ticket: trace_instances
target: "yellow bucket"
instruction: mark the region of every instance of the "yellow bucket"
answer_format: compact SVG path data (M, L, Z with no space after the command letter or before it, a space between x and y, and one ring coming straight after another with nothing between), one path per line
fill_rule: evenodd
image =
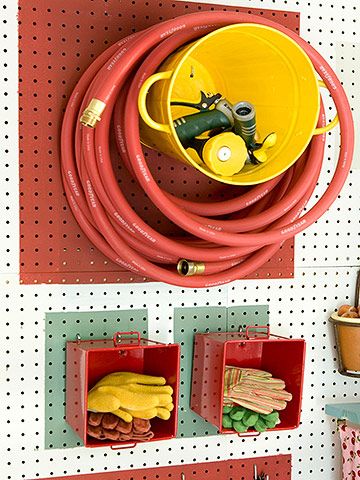
M139 94L138 105L141 118L140 123L141 141L146 145L181 161L191 165L209 177L222 182L235 185L250 185L265 182L284 172L301 156L313 136L329 130L337 124L337 116L327 127L316 129L320 107L319 86L326 86L317 79L315 70L308 56L291 38L275 29L260 25L243 23L221 28L178 50L164 61L157 72L145 81ZM180 101L198 104L201 92L221 93L231 104L246 100L256 107L257 135L260 141L273 131L277 134L277 142L268 152L268 159L260 165L247 164L237 173L231 176L217 175L204 164L194 150L183 148L175 131L174 120L196 112L192 108L181 106L172 106L171 102Z

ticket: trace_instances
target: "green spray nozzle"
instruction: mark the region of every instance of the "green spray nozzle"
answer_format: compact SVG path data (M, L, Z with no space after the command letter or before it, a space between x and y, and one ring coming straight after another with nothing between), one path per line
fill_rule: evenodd
M213 148L208 148L214 138L227 132L231 132L242 139L247 149L247 154L243 160L244 153L241 145L235 142L233 146L233 152L230 148L229 160L236 153L241 160L243 166L247 157L248 163L257 164L262 163L266 161L268 157L267 150L275 145L277 138L274 132L270 134L261 142L256 142L256 115L255 108L250 102L242 101L233 105L224 98L219 93L214 95L201 92L201 98L199 103L192 103L181 101L172 101L170 105L177 105L188 106L200 111L197 113L191 114L175 119L173 124L178 137L182 145L186 149L191 148L195 149L201 159L204 161L203 154L206 145L207 159L206 164L212 165L212 160L208 158L216 150L218 159L225 163L228 160L220 158L218 150ZM206 132L210 132L206 138L200 136ZM224 144L222 148L229 147Z
M202 111L198 113L186 115L177 119L173 122L175 130L182 145L185 149L191 147L194 139L207 131L211 131L217 129L225 130L232 127L233 123L230 104L225 100L220 100L214 109L210 110Z
M220 99L221 94L207 95L201 92L201 99L199 103L192 103L181 101L172 101L170 105L179 105L191 107L199 110L199 113L191 114L179 118L174 121L174 126L181 142L184 148L189 148L192 139L207 131L220 129L223 131L229 128L233 128L234 133L241 136L249 149L254 149L256 145L255 139L256 129L256 121L255 108L251 103L243 101L233 105L225 99ZM215 105L215 109L209 110L212 105Z

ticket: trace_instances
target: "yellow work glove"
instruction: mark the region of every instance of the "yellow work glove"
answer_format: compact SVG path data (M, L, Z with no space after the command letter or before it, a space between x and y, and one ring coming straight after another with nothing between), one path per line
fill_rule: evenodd
M95 386L110 385L140 384L145 385L158 385L162 386L166 384L166 381L164 377L159 377L130 372L114 372L102 378Z
M156 377L128 372L117 372L106 376L97 383L90 391L88 395L88 410L98 412L111 412L118 416L128 423L134 418L145 418L149 419L158 416L159 418L168 419L173 408L172 399L173 388L165 385L166 381L163 377Z

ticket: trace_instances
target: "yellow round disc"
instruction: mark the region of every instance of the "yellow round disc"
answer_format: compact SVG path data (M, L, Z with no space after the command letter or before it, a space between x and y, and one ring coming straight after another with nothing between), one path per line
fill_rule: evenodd
M227 176L231 176L239 172L243 167L248 156L245 142L241 137L231 132L225 132L210 138L206 143L204 147L202 156L205 163L210 170L218 175Z

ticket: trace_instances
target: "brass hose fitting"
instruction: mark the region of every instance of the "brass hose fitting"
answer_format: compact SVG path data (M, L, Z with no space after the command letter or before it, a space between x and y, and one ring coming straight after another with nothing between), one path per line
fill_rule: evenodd
M80 119L80 123L85 126L92 128L95 128L97 122L101 120L101 116L106 106L106 104L100 100L93 98L90 102L88 106L84 111Z
M199 262L187 261L186 259L182 259L178 262L177 267L177 269L178 273L182 276L187 276L200 275L204 273L205 271L205 265L203 262Z

